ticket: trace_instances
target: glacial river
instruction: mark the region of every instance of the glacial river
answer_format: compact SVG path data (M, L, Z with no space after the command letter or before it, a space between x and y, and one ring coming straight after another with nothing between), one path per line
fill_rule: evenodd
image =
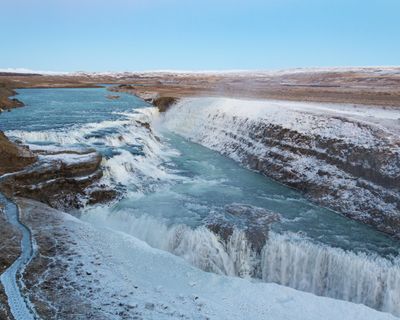
M0 115L0 130L4 130L9 137L34 145L80 145L94 147L105 156L102 165L105 173L102 182L120 191L123 197L112 205L87 207L80 212L81 218L94 224L117 229L135 236L158 248L172 252L204 270L236 276L250 277L254 268L260 268L257 278L269 282L274 282L317 294L366 304L377 309L400 315L400 281L399 242L367 226L345 218L330 210L312 204L298 192L261 175L243 168L235 162L166 129L162 119L152 107L137 97L121 93L119 99L111 100L105 97L110 93L104 88L90 89L20 89L18 98L27 106ZM205 217L214 212L222 212L224 207L233 203L242 203L264 208L280 214L282 218L280 222L273 224L269 239L260 255L252 253L243 239L239 237L223 245L216 236L202 226ZM151 123L151 131L147 129L145 123Z

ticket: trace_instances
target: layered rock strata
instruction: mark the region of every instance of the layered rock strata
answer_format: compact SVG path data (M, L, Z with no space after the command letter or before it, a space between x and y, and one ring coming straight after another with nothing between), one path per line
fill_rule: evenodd
M116 197L117 193L103 185L99 181L102 176L102 171L100 165L103 157L93 149L51 149L47 148L30 150L26 147L16 147L17 149L26 153L23 155L18 155L11 159L11 163L17 163L16 167L4 166L3 172L10 172L3 179L0 184L0 190L10 197L21 196L37 200L47 204L52 207L65 210L76 209L81 207L88 202L92 204L109 201ZM29 165L21 169L25 160ZM12 143L8 142L10 145L15 147ZM35 162L30 163L33 158Z
M382 231L400 238L400 145L398 119L400 113L394 109L383 110L364 107L359 108L350 106L343 108L331 106L302 104L285 102L241 100L217 98L184 99L168 111L165 117L166 124L170 129L183 136L232 158L248 167L287 185L298 189L315 202L333 209L353 219L369 224Z

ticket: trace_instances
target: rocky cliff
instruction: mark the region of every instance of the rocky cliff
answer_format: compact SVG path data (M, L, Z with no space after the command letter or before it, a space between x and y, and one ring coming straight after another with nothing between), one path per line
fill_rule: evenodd
M103 156L91 149L58 149L41 147L31 150L27 147L17 145L8 140L4 134L0 133L0 174L6 174L0 184L0 190L9 197L22 196L40 201L53 207L66 210L80 207L88 201L92 204L111 200L117 196L116 192L107 188L99 183L102 173L100 166Z
M315 202L333 209L353 219L369 224L382 231L400 238L400 151L399 126L400 112L396 109L375 109L371 107L341 106L286 102L245 100L214 98L184 99L167 112L165 118L167 126L172 130L192 140L232 158L248 167L287 185L298 189Z
M36 157L27 147L19 146L15 144L8 140L4 133L0 131L0 176L6 173L15 172L20 170L36 161Z

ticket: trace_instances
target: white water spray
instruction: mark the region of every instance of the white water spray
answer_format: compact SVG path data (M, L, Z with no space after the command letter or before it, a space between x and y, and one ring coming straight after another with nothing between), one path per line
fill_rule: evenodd
M399 261L392 262L386 259L345 251L340 249L317 245L303 239L284 235L272 234L263 249L261 262L262 272L262 279L267 282L273 282L318 295L364 304L376 309L400 315L400 266Z
M312 243L308 240L296 235L280 235L272 232L260 255L253 251L244 233L236 230L226 242L203 226L193 229L184 225L175 225L169 226L153 218L146 216L137 217L126 211L111 213L105 208L92 208L84 215L84 219L96 224L123 231L145 241L154 247L168 251L183 258L193 265L203 270L231 276L237 276L248 278L257 274L264 282L273 282L318 295L364 304L373 308L391 313L395 315L400 315L400 261L390 261L386 259L361 253L357 254L339 249Z
M42 131L26 131L18 130L8 131L7 135L20 139L27 143L53 143L61 146L78 145L92 146L105 153L102 164L104 175L102 182L112 186L119 185L135 187L139 191L146 189L149 185L166 180L182 179L170 171L162 168L162 164L173 155L177 155L177 151L168 148L160 142L148 125L158 113L157 108L142 108L133 113L117 113L125 118L113 121L104 121L97 123L92 123L67 129L61 129ZM36 149L41 148L32 144L31 146Z

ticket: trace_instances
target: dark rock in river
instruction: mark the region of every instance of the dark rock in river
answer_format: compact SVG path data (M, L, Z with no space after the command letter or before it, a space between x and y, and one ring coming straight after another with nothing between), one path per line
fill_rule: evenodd
M149 122L144 122L137 120L136 119L136 123L137 123L143 127L150 131L152 131L151 128L151 126Z
M101 189L96 189L89 192L89 197L88 204L92 205L93 204L98 204L107 203L117 198L118 196L118 192L114 190L108 189L105 186Z
M224 213L211 213L205 220L206 227L226 241L231 237L235 229L244 232L247 239L255 252L260 253L268 238L268 232L272 223L280 221L280 215L266 209L245 204L234 203L224 207Z
M177 102L177 99L173 97L159 97L154 99L153 98L152 104L158 108L160 112L166 112L170 106L171 106Z
M120 96L118 95L107 95L106 98L111 100L115 100L120 98Z
M0 83L0 107L1 109L10 111L10 109L24 106L23 102L15 98L9 98L12 96L17 95L17 92L11 88L6 84L2 83Z

